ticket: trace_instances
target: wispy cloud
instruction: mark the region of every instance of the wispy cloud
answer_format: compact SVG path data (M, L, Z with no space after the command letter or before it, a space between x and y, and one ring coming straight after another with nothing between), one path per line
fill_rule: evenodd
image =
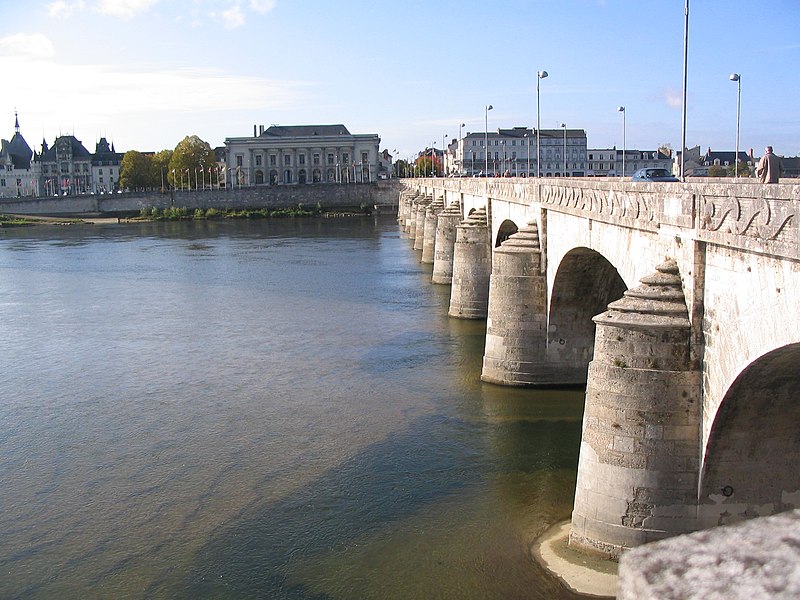
M248 19L248 12L252 12L264 15L273 10L276 4L276 0L249 0L246 4L241 1L236 1L219 13L226 29L234 29L242 26L246 24Z
M163 0L54 0L46 5L45 10L48 16L55 19L67 19L76 13L88 10L111 17L127 20L132 20L159 4ZM235 29L245 25L248 21L248 13L253 14L264 15L271 11L275 8L277 0L193 0L194 7L192 13L217 17L226 29Z
M276 0L250 0L249 4L252 10L261 14L265 14L273 10L276 4Z
M40 33L19 33L0 38L0 58L7 56L22 59L28 58L43 59L55 56L55 49L51 41L44 35Z
M153 6L157 4L160 0L96 0L95 9L99 13L128 20L133 18L145 12Z
M62 19L70 17L74 12L83 10L85 7L85 2L82 0L77 0L70 2L63 0L58 0L47 4L45 8L47 16L57 19Z
M260 77L230 75L221 70L149 64L130 65L92 64L70 64L59 61L52 43L42 34L18 34L0 38L0 71L17 73L13 93L6 94L6 100L25 108L26 113L48 115L48 119L66 119L70 122L80 122L89 127L121 122L130 117L143 117L159 113L186 114L246 110L250 111L281 110L301 102L306 92L313 85L305 81L275 80Z
M666 105L674 109L680 109L683 103L682 96L682 92L673 88L667 88L662 91L661 96Z
M240 5L234 5L221 13L223 22L226 29L234 29L241 26L245 23L245 17Z

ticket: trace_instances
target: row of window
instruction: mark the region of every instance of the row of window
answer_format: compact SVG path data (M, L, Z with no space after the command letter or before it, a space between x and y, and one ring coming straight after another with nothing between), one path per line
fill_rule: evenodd
M519 141L519 146L525 146L532 145L535 140L535 136L533 137L528 137L525 141L513 139L509 141L511 146L517 146L516 142ZM494 139L496 140L488 140L490 146L495 145L493 146L508 145L505 140ZM575 145L582 146L584 145L583 140L579 139L567 139L567 145ZM484 140L473 140L471 142L471 146L477 146L484 147ZM550 139L552 144L556 143L556 142L563 145L563 140L557 140L553 138L547 138Z
M292 154L283 154L283 166L292 166ZM240 167L244 166L244 155L238 153L235 157L236 166ZM315 167L320 165L321 156L319 152L312 155L312 163ZM269 166L273 167L277 166L278 157L274 154L269 154ZM255 167L263 166L263 154L255 154ZM335 153L328 153L326 157L328 165L335 165ZM306 155L302 153L298 155L298 165L303 166L306 164ZM350 155L346 152L342 154L342 164L350 164ZM361 152L361 163L368 163L368 152Z
M518 160L527 160L527 155L523 155L517 156L517 152L513 152L509 155L503 156L498 152L494 152L494 156L489 152L489 159L500 160L509 160L513 161ZM562 155L558 152L553 153L553 150L548 150L543 158L549 160L562 160ZM484 152L471 152L471 160L484 160ZM580 156L577 152L572 152L572 160L579 160ZM570 159L569 155L567 155L566 159ZM533 160L536 159L532 156Z

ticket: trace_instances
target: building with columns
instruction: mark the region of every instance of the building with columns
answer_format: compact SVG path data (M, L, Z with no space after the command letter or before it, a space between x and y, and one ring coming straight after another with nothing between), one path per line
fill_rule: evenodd
M338 125L262 126L254 126L253 137L234 137L225 139L225 166L227 173L226 181L233 185L287 185L325 183L364 183L377 181L379 169L379 151L380 137L376 134L351 134L344 125Z

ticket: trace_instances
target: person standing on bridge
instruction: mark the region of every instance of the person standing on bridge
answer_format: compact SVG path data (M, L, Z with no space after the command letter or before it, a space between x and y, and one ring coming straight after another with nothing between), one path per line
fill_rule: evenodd
M762 183L778 183L779 179L783 171L780 157L774 154L772 146L766 146L764 155L760 160L756 169L756 173Z

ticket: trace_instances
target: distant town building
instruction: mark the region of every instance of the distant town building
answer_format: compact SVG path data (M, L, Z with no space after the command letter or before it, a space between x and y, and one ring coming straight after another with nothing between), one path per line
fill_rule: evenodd
M617 151L614 146L613 148L597 149L587 149L588 159L588 175L597 177L616 176L616 167Z
M20 132L19 119L15 114L15 134L10 141L2 140L0 147L0 197L110 193L118 189L119 171L122 156L103 138L96 144L95 153L90 153L77 138L71 135L57 137L51 148L43 139L41 153L33 152Z
M674 152L673 173L677 176L681 176L681 161L684 160L683 169L683 173L685 177L696 176L707 176L708 172L708 167L703 165L703 160L699 145L691 148L687 148L684 159L681 151Z
M623 175L623 162L622 158L623 152L618 149L615 164L616 172L621 176L630 176L640 169L645 168L661 168L672 171L672 158L671 154L661 149L657 150L625 150L625 171Z
M95 152L92 158L92 177L91 188L94 193L110 193L119 190L119 183L120 167L124 154L115 151L113 143L110 145L104 136L96 144Z
M800 157L783 157L782 160L783 173L782 178L800 178Z
M734 168L735 151L712 151L711 147L703 155L699 145L687 149L684 167L684 176L689 177L708 177L710 167L717 166L727 168ZM752 177L758 159L753 157L752 149L749 153L742 151L738 152L738 160L748 166ZM681 172L681 151L674 152L673 173L678 176Z
M540 173L542 177L585 176L587 167L587 137L584 129L540 129L539 138L539 152L537 156L537 138L535 129L524 127L515 127L488 132L468 133L454 144L449 145L449 152L453 152L452 167L456 174L472 176L483 174L488 169L489 175L532 176L537 175L537 157L541 156L541 166ZM488 149L484 147L488 141Z
M376 134L351 134L344 125L338 125L262 126L254 126L254 135L250 137L233 137L225 139L226 180L232 185L285 185L323 183L375 182L380 171L379 156L380 137Z
M15 132L10 141L0 139L0 197L38 196L38 179L35 166L33 162L34 153L29 146L20 132L18 117L15 113Z
M51 148L43 141L42 154L37 158L41 170L42 190L45 195L68 195L94 193L92 187L92 155L75 136L68 135L57 137Z
M391 179L393 172L393 156L386 150L384 150L379 153L378 166L378 180Z

